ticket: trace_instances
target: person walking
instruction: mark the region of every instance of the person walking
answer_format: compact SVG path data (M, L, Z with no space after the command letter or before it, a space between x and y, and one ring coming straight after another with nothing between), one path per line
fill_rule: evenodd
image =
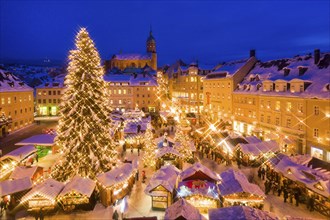
M42 208L40 208L39 215L40 220L44 220L44 216L43 213Z
M265 172L266 172L264 168L262 168L261 171L262 180L266 179L265 178Z
M119 219L119 215L116 209L112 216L112 219L114 220L118 220Z
M286 203L288 196L288 192L286 188L284 188L283 193L284 199L284 203Z

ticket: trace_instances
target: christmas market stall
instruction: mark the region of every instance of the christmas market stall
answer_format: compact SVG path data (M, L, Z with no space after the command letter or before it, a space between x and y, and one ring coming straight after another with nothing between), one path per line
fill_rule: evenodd
M53 134L38 134L40 135L35 135L25 139L15 144L16 145L33 145L37 149L39 158L41 158L47 155L47 154L51 153L55 154L58 149L58 147L54 144L54 140L56 136Z
M324 170L316 168L314 169L295 162L289 157L285 156L275 165L271 166L270 172L274 171L279 177L280 182L284 182L286 187L288 191L291 191L297 194L298 203L305 203L309 204L313 199L313 209L330 218L330 175L328 171L325 172Z
M280 152L279 144L275 141L271 140L272 141L266 141L248 144L239 144L235 147L237 160L240 160L243 165L250 166L257 166L261 164L267 160L267 159Z
M213 209L209 210L208 217L209 215L209 220L225 220L232 219L251 220L262 220L260 219L267 220L276 220L280 219L276 216L276 214L264 211L250 207L246 206L232 206L230 207L226 207L217 209Z
M220 179L219 175L209 169L200 163L196 163L179 174L177 181L177 196L185 199L202 213L207 213L207 210L211 208L216 208L220 207L220 200L219 195L218 188L217 184L219 183Z
M224 207L241 205L253 207L261 209L263 205L265 197L266 197L264 193L258 185L250 183L244 174L240 171L235 171L232 169L228 170L220 174L221 181L218 185L221 197L222 202Z
M171 205L173 201L173 197L175 196L175 186L177 177L180 172L180 170L173 165L165 165L167 166L162 166L153 176L150 180L145 190L145 193L150 196L151 196L152 202L152 209L155 210L164 210L169 206Z
M101 202L104 206L108 206L113 205L116 201L121 199L125 197L131 190L135 181L137 171L135 167L130 163L125 163L105 173L101 174L97 176L97 180L100 191Z
M33 184L30 178L26 177L23 177L25 178L11 180L7 180L0 182L0 198L1 198L8 204L8 208L11 209L17 205L19 201L28 191L28 190L32 188Z
M33 184L36 184L42 181L43 179L43 167L37 166L17 166L11 174L9 178L10 179L20 179L26 177L30 178L32 180Z
M90 210L94 208L96 202L95 197L95 189L96 185L95 181L92 180L88 178L84 178L77 175L73 178L67 183L66 184L63 189L58 196L57 200L61 205L64 211L71 211L75 209L77 209Z
M182 159L182 155L174 148L172 147L167 146L157 149L156 154L156 169L158 169L163 166L166 165L173 165L180 169L182 168L182 163L183 163Z
M167 220L174 220L172 219L181 220L204 220L205 218L200 214L199 210L189 203L184 199L180 199L174 203L166 209L164 219Z
M23 204L27 207L28 211L34 213L38 212L41 208L46 211L51 211L57 209L57 205L56 198L57 196L63 188L64 184L55 180L50 178L39 184L33 187L26 195L22 197L21 202L21 204Z
M31 145L26 145L28 146L23 146L12 151L5 155L0 158L0 180L8 178L10 174L15 168L18 164L27 162L34 158L37 151L35 147Z

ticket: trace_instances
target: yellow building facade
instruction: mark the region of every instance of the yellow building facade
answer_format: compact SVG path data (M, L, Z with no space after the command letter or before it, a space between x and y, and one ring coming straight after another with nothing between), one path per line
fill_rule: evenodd
M17 78L10 73L0 70L0 76L3 80L0 81L0 116L7 117L8 123L1 123L0 138L10 133L33 123L34 121L34 106L33 89L17 79Z
M37 115L40 116L58 116L59 112L59 107L61 100L61 98L64 93L65 87L64 87L62 82L49 82L51 83L46 83L36 89L36 105Z

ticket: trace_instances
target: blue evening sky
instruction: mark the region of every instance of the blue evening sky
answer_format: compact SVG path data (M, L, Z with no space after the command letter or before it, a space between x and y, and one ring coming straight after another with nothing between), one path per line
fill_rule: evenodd
M326 51L330 51L330 25L329 0L293 1L170 1L108 1L94 0L72 1L60 0L56 1L6 0L0 0L0 61L13 60L42 60L46 57L51 59L65 61L69 50L74 47L74 37L79 27L87 27L103 59L109 59L113 53L145 53L145 42L151 25L156 39L159 65L171 63L180 58L189 62L196 59L200 62L213 64L220 61L243 58L247 57L250 49L255 48L259 59L268 59L291 56L311 52L316 48Z

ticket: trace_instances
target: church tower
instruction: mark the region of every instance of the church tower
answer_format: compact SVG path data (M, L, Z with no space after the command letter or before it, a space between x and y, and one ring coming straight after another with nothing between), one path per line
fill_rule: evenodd
M150 64L151 68L152 68L157 71L157 59L156 46L156 42L154 37L153 37L151 28L150 27L150 32L146 42L146 47L147 53L151 53L151 66Z

